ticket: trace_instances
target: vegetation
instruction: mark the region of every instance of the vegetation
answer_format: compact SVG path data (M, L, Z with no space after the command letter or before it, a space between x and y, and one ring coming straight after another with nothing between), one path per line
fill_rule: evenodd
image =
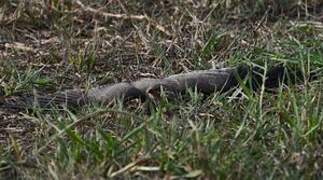
M117 103L111 107L93 103L81 109L36 109L26 112L0 111L0 177L18 179L103 179L107 178L146 179L154 178L175 179L179 178L222 179L265 179L323 178L323 138L322 77L293 86L285 86L272 93L261 91L254 93L242 86L240 96L215 94L206 98L192 90L187 93L190 98L183 97L175 101L160 99L155 107L147 102L134 101L128 104ZM192 70L234 66L243 63L256 65L265 68L281 63L301 67L306 77L311 71L319 71L323 64L323 3L318 0L284 0L280 1L250 0L187 1L113 0L106 1L68 0L5 0L0 2L0 79L3 96L17 96L35 91L47 93L65 89L78 88L86 89L98 85L148 77L159 77Z

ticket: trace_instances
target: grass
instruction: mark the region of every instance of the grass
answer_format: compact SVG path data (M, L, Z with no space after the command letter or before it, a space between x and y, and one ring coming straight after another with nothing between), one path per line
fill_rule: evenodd
M16 179L103 179L107 178L142 179L184 179L188 178L199 179L318 179L323 177L322 120L322 78L278 89L276 93L259 92L253 93L242 87L243 97L226 96L216 93L206 98L192 90L177 100L160 99L156 106L143 102L134 101L125 105L117 102L112 108L96 104L91 104L83 108L58 110L54 108L47 110L40 109L17 113L0 109L0 177ZM289 0L277 2L271 1L183 1L84 1L80 5L77 1L39 0L25 1L7 0L0 3L0 83L5 95L19 95L37 90L44 93L73 88L88 88L103 84L138 79L145 76L161 77L190 70L232 66L243 63L256 64L263 68L282 63L301 68L307 77L311 71L320 71L323 63L323 46L322 4L318 1L297 1ZM144 18L133 17L144 14ZM127 14L121 17L115 17L121 14Z

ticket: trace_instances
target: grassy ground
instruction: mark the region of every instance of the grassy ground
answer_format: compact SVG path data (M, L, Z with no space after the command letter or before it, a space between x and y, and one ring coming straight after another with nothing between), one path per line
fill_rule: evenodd
M148 112L149 104L137 101L126 105L117 104L109 108L93 104L81 109L58 111L54 109L45 111L36 109L32 112L12 112L0 109L0 177L9 177L17 179L102 179L110 177L147 179L154 178L174 179L178 178L241 179L281 178L286 179L302 178L309 179L323 177L323 141L322 77L317 80L279 89L277 93L258 92L254 95L245 89L243 97L237 98L214 94L206 99L192 91L187 93L192 98L173 101L162 100ZM188 0L169 1L133 0L88 1L66 0L6 0L0 2L0 79L3 95L17 95L35 90L47 92L73 88L88 88L102 84L138 79L144 77L162 77L170 74L214 67L227 67L243 63L255 63L265 67L280 63L299 65L307 75L311 70L319 70L323 64L323 6L319 0L285 1L239 0L200 1Z

